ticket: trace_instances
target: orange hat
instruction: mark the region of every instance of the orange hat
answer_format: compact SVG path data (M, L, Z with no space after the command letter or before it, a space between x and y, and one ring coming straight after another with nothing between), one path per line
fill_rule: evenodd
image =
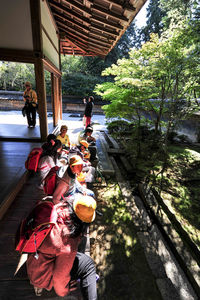
M94 221L96 213L95 212L96 206L97 206L96 202L93 197L89 196L85 196L81 194L77 194L77 195L73 203L73 207L74 211L79 219L84 222L87 223Z
M85 140L81 140L80 143L82 145L87 148L89 147L89 143Z
M69 161L69 165L72 166L79 165L83 165L84 163L80 156L79 155L75 155L71 157Z

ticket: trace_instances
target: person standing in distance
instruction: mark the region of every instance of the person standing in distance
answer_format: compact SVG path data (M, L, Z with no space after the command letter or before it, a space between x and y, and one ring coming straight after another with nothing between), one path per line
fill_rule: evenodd
M35 91L31 88L31 83L27 81L26 83L25 81L25 88L26 88L23 95L24 101L25 101L26 111L28 125L29 129L31 126L34 127L35 127L36 123L36 115L37 99L37 95Z
M85 127L87 128L88 125L91 125L92 109L93 111L94 102L94 98L95 97L91 96L87 99L89 100L87 102L85 97L83 100L84 104L86 104L85 109L84 115L86 119L86 122Z

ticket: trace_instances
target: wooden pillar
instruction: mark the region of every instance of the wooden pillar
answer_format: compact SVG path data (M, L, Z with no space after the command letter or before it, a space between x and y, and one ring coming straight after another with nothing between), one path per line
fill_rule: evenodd
M44 64L42 59L43 57L42 33L41 14L40 0L30 0L31 21L32 25L32 31L33 47L35 59L34 65L35 69L35 74L36 88L38 99L38 109L39 115L40 129L41 141L45 141L48 134L47 112L46 93L45 81L44 70Z
M59 79L55 74L51 73L51 94L52 104L53 118L53 122L54 126L57 126L60 119L60 100L59 93L60 95L59 88Z
M55 109L56 111L55 106L56 106L55 99L55 77L53 73L51 73L51 103L52 107L53 119L53 126L55 127L57 125L56 122Z
M38 99L38 110L39 114L40 130L41 140L44 141L45 141L48 134L48 130L47 113L46 91L45 81L44 70L44 66L43 61L41 58L37 58L36 60L35 58L35 71L36 87Z
M59 115L60 118L58 119L62 120L62 87L61 83L62 85L61 80L61 75L58 79L59 93L59 104L60 112L59 110L60 117Z
M58 92L59 102L58 100L59 109L58 114L59 112L59 119L62 120L62 87L61 74L58 78ZM61 42L59 38L59 70L61 70Z
M55 77L55 118L56 124L57 126L59 119L60 121L60 110L59 101L60 103L59 98L59 79L56 75Z

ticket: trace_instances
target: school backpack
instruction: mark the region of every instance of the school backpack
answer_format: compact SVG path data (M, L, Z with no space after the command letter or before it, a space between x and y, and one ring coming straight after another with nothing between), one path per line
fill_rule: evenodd
M25 163L25 168L28 170L36 172L37 170L38 165L39 161L40 158L43 151L43 149L41 148L33 148L29 154L27 159Z
M44 180L44 190L45 194L49 195L53 195L56 185L57 175L57 171L59 168L60 167L56 166L52 168L51 169L47 175Z
M56 222L57 218L57 213L55 207L52 202L48 201L42 201L33 208L28 217L22 220L16 234L15 239L15 250L21 253L36 253L37 255L37 250Z

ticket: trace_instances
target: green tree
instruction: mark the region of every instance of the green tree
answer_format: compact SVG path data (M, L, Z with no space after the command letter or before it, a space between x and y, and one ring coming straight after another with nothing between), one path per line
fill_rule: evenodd
M0 65L0 88L4 90L9 90L22 91L24 88L24 82L28 80L29 81L34 85L35 81L34 66L31 64L27 64L10 62L6 62L2 61Z
M165 133L166 137L170 130L175 127L178 119L185 117L196 108L196 104L193 100L194 96L194 91L197 87L199 75L199 63L196 65L199 58L195 56L196 61L194 64L194 45L190 45L190 39L186 33L190 30L188 26L185 28L171 32L168 37L164 36L161 40L156 34L151 35L151 40L143 45L141 49L131 51L129 59L125 59L118 60L117 64L112 66L104 71L102 75L112 75L114 78L114 82L107 82L96 86L95 92L105 99L111 101L111 105L103 106L107 117L116 117L125 118L131 120L136 119L141 126L141 120L153 123L155 132L159 132L164 124L167 128ZM146 117L151 111L151 121ZM161 121L167 118L166 122Z
M105 81L112 81L112 76L102 77L101 74L104 69L111 66L112 64L116 63L118 59L124 57L128 57L130 48L135 47L139 47L140 43L137 28L133 22L121 38L117 44L104 59L99 57L82 57L66 56L62 56L62 90L64 95L80 95L81 97L86 96L93 94L94 87L97 83L101 83ZM77 90L77 86L79 87Z
M162 10L166 13L162 20L164 25L165 29L172 28L179 26L179 23L182 23L183 20L187 20L191 19L192 15L192 12L194 8L197 4L197 0L175 0L177 1L169 0L160 0L160 6Z
M157 33L160 37L163 29L163 24L162 20L165 15L164 9L163 11L159 5L160 5L160 0L150 0L147 8L147 12L146 19L147 17L146 27L145 25L142 29L141 27L140 33L142 41L146 42L147 41L150 39L150 34L153 33Z

